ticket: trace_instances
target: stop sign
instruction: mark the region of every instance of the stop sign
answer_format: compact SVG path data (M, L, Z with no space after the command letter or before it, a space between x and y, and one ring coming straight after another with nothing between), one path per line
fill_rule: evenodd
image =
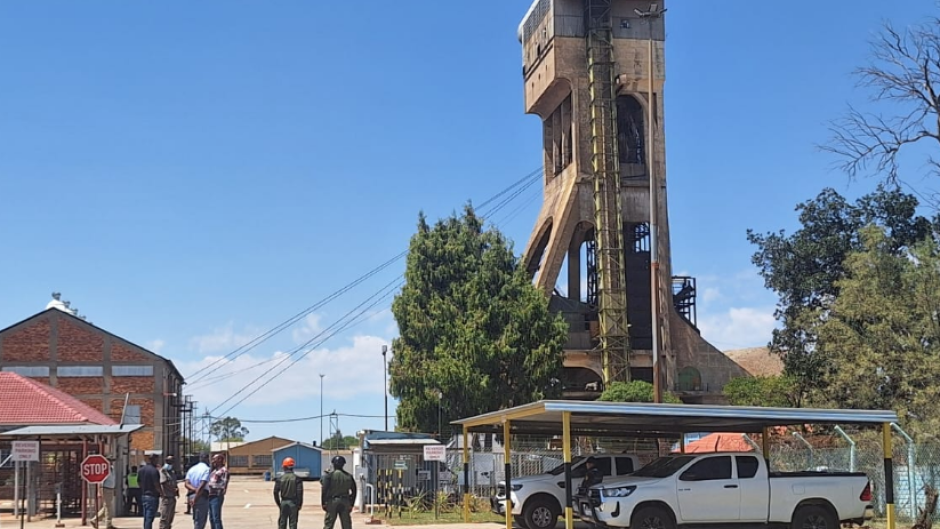
M98 484L103 482L110 475L110 465L107 459L101 455L90 455L85 458L80 467L81 477L89 483Z

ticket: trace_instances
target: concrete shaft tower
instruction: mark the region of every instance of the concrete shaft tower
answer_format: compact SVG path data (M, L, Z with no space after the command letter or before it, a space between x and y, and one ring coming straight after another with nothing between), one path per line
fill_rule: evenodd
M651 5L650 0L535 0L520 26L519 37L523 47L525 112L538 115L543 121L544 202L522 260L538 286L551 295L552 308L564 315L570 326L565 365L566 395L579 399L596 396L607 381L637 379L653 382L653 352L656 339L662 389L678 392L689 402L711 401L730 376L739 374L735 364L700 337L696 325L694 278L672 276L667 200L663 107L665 29L662 0ZM651 245L656 245L660 289L651 290ZM651 188L655 189L655 211L651 206ZM659 317L653 322L653 303ZM651 238L651 222L658 237Z

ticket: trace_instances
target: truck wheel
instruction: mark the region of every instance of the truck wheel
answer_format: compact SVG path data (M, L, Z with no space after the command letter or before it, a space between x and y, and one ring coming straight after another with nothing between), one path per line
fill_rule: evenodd
M514 515L513 520L517 526L518 525L521 529L529 529L525 523L524 517L522 516L515 516Z
M809 505L798 508L794 515L791 524L792 529L838 529L840 526L839 522L830 510L822 506L814 505Z
M631 529L676 529L676 526L670 513L661 507L653 506L644 507L636 511L633 515L630 526Z
M546 500L538 498L534 498L526 503L523 509L522 518L525 527L529 529L546 529L555 527L557 521L558 515L551 503Z

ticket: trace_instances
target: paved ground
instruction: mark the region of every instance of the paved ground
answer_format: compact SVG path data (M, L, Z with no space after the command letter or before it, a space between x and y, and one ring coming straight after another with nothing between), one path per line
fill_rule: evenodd
M257 479L234 477L230 485L223 512L223 524L226 529L272 529L277 527L278 515L272 492L273 483ZM304 482L306 504L300 512L298 529L318 529L323 527L324 514L319 505L320 486L318 482ZM180 504L177 509L177 514L173 525L174 529L192 529L192 518L184 514L185 506ZM441 526L451 529L500 529L504 524L488 523L475 524L450 524ZM142 529L142 518L115 518L114 525L119 529ZM0 514L0 529L14 529L19 527L19 519L15 519L8 511ZM382 527L382 524L371 525L367 523L369 518L367 514L353 513L353 528L364 529L370 527ZM55 519L38 520L24 524L28 529L55 529ZM65 529L77 529L81 527L80 519L63 519ZM419 526L394 526L400 529L431 529L434 525L421 525ZM154 529L159 529L159 519L154 524ZM338 521L335 529L341 528ZM564 527L563 523L558 527Z

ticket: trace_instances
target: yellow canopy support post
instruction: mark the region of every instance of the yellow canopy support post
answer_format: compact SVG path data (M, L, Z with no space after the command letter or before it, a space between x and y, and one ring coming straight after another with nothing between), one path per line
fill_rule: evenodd
M504 454L505 462L504 466L505 476L505 491L506 497L505 501L506 517L506 529L512 529L512 519L513 521L511 493L512 492L511 477L511 421L507 418L504 422Z
M896 520L895 513L894 483L893 460L893 450L891 428L891 423L883 423L883 430L884 469L885 483L885 493L887 524L887 529L895 529Z
M563 437L563 454L565 469L565 496L566 500L565 507L565 525L566 529L573 529L574 522L572 505L573 501L571 468L572 456L571 446L572 446L570 419L571 421L571 412L567 411L562 413Z
M471 497L469 491L469 465L470 461L469 452L469 441L468 428L464 425L463 432L463 473L464 477L463 494L463 515L465 523L470 523L470 499Z

